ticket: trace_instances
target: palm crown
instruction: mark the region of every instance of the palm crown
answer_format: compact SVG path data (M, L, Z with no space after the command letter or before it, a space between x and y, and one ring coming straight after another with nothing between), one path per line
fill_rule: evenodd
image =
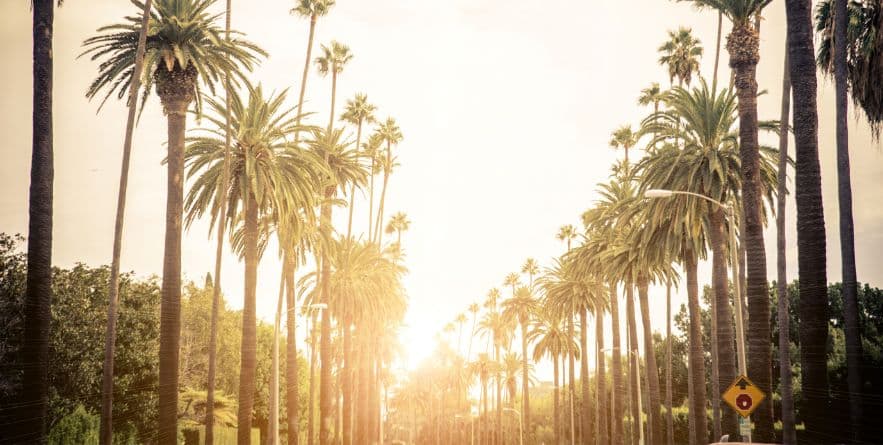
M326 15L335 4L335 0L298 0L296 6L291 9L291 13L304 17L322 16Z
M353 57L348 46L336 41L331 41L329 46L323 45L320 46L322 54L314 60L320 74L324 76L330 74L338 74L342 72L345 66Z
M200 107L199 79L214 93L214 84L227 72L244 79L242 69L251 70L258 60L258 56L266 56L265 52L253 43L237 38L228 40L224 38L224 29L216 23L219 16L207 12L215 0L155 0L153 4L149 25L142 73L138 73L144 88L143 94L146 99L153 84L157 83L157 93L161 96L172 94L184 95L186 99L196 99L198 111ZM92 60L101 60L99 75L88 88L86 95L91 99L106 89L102 104L115 92L120 100L127 92L133 76L136 49L140 30L140 16L126 17L126 23L106 26L99 29L100 35L86 39L83 45L87 48L82 55L89 55ZM132 0L133 4L143 11L143 2Z
M689 85L692 79L692 72L699 72L699 60L703 53L703 49L699 40L692 35L691 29L682 27L675 31L668 31L669 40L659 47L658 52L662 53L658 61L660 65L667 65L671 83L676 77L680 81Z

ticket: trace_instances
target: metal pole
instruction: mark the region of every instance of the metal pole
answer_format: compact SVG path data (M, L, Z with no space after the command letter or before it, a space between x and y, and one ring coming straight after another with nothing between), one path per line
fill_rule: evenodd
M747 376L745 340L743 316L743 311L739 275L739 268L740 264L738 256L737 241L735 227L736 222L735 209L731 206L726 206L727 212L730 219L730 245L732 268L732 278L734 285L735 317L737 344L738 365L740 374ZM747 439L748 443L752 443L750 428ZM750 417L745 419L750 424Z

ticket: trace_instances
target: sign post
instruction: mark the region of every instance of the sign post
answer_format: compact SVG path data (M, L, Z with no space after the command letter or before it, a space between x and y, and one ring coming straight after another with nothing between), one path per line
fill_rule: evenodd
M742 418L739 419L739 433L751 443L751 428L750 415L761 403L766 397L765 393L758 388L746 375L739 375L722 395L723 400L727 402Z

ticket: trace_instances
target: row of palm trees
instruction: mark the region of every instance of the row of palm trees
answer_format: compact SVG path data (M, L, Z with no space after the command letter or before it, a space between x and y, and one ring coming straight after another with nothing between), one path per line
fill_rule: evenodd
M238 443L249 443L255 392L257 268L272 235L278 239L278 257L283 265L275 325L273 377L271 387L271 443L279 443L278 350L283 301L287 307L287 413L298 413L296 314L296 293L301 294L308 317L321 313L318 362L320 367L318 443L331 443L333 432L346 443L365 443L379 436L370 408L378 405L379 375L385 363L373 356L354 357L354 351L367 351L380 337L372 334L400 325L406 304L401 286L401 231L407 230L407 217L400 213L391 220L390 231L398 231L398 242L384 247L381 232L388 182L395 163L394 148L403 138L394 118L387 118L362 144L362 129L374 122L376 107L361 93L347 103L341 120L355 127L355 144L335 122L337 79L353 56L347 46L333 40L314 61L320 75L331 77L331 111L326 129L301 123L309 114L302 109L317 18L329 13L333 0L302 0L292 12L310 19L307 59L296 109L286 106L286 92L267 94L248 80L248 74L265 53L230 28L231 3L227 1L227 26L222 30L209 10L213 0L160 0L153 4L139 4L145 17L103 28L100 35L86 40L86 55L101 62L99 76L88 90L88 98L105 91L105 100L115 93L121 98L125 86L144 80L143 99L155 85L169 123L169 188L161 322L158 442L174 443L177 436L177 385L180 306L180 246L183 226L207 216L212 230L218 228L211 344L216 344L217 310L220 299L221 256L225 238L245 263L240 382L238 400ZM353 237L352 224L356 188L364 188L371 178L367 239ZM206 427L206 443L213 442L215 347L210 347ZM332 210L348 192L350 213L345 237L332 228ZM186 115L191 105L209 124L190 137L186 137ZM312 359L307 443L314 441L313 378L316 362ZM110 394L104 394L108 401L102 421L102 442L111 442ZM300 420L293 414L286 419L290 444L298 441ZM307 264L311 253L316 269L295 281L295 272ZM332 355L332 329L343 340L343 354ZM379 206L374 204L374 176L382 173ZM332 432L339 393L343 422ZM108 324L108 366L112 366L113 329ZM222 82L226 93L223 102L214 97L215 85ZM184 192L185 169L192 182L185 199ZM143 52L145 61L139 70L131 65ZM332 368L338 371L340 383L333 386Z
M779 250L779 282L784 285L784 209L788 130L797 135L798 244L800 249L801 282L809 285L801 307L801 356L805 385L816 387L803 414L808 440L831 441L830 423L818 415L826 402L824 349L827 322L825 294L819 295L812 283L825 283L824 234L820 200L807 209L820 189L817 157L805 120L789 128L787 99L780 122L758 121L756 109L756 71L760 14L769 1L697 1L697 6L715 8L734 23L727 45L734 74L729 89L717 89L716 68L711 88L702 78L698 87L686 90L698 69L702 48L687 28L670 33L670 40L660 47L660 62L679 86L663 92L657 83L643 90L638 103L654 107L637 132L625 125L612 133L610 146L624 150L624 160L613 167L611 182L599 185L600 201L583 215L583 232L564 225L557 236L568 248L533 286L537 265L531 258L522 270L529 275L529 286L517 287L517 274L507 276L504 285L511 286L511 297L499 304L500 291L493 289L484 304L485 314L476 326L480 305L472 304L473 335L483 334L488 340L488 351L473 359L471 335L464 361L479 384L478 412L496 431L481 437L500 444L503 406L500 399L505 366L500 351L507 357L514 337L521 337L522 382L521 411L523 424L530 428L530 364L551 357L554 369L554 443L565 437L597 437L600 443L636 442L644 431L650 443L673 442L671 378L671 289L679 280L679 271L686 275L689 319L689 396L691 443L705 443L708 438L705 410L711 397L713 438L736 433L736 413L720 404L719 393L734 380L737 370L734 317L728 273L728 251L736 250L746 278L734 273L734 284L745 279L744 292L733 298L748 298L748 360L737 368L768 393L772 390L769 313L763 233L767 212L778 200ZM661 397L651 335L648 298L650 284L665 285L667 299L665 430L662 425ZM697 266L710 250L712 266L712 395L706 396ZM783 441L794 444L794 409L790 373L788 328L780 326ZM613 327L611 403L606 403L603 313L609 312ZM595 314L597 399L589 401L588 316ZM754 417L754 440L774 441L772 403L766 403ZM825 37L819 63L830 68L830 20L827 15L832 2L820 4L819 28ZM628 376L622 374L618 290L625 295ZM631 419L640 419L640 392L647 392L647 426L624 430L624 405L631 405ZM559 375L571 376L564 399L582 398L577 422L572 408L559 402ZM850 390L852 435L859 439L860 388ZM633 291L637 290L646 349L639 354ZM854 21L867 24L870 7L858 1L849 7ZM841 228L851 240L851 206L843 193L843 172L841 168L841 210L850 212ZM758 131L779 132L780 150L758 143ZM656 189L693 193L647 202L645 192ZM857 379L861 345L851 345L848 353L856 363L848 366L851 379ZM807 67L786 62L784 99L790 97L788 78ZM628 154L644 138L646 155L632 166ZM495 420L489 420L487 389L496 387ZM581 362L581 395L576 395L574 359ZM634 376L639 370L641 353L646 371L645 390ZM779 299L781 323L787 324L787 299ZM736 246L726 236L731 226L741 233ZM844 270L854 278L854 261L844 257ZM815 116L815 104L801 105L807 117ZM632 400L621 401L625 377ZM792 10L789 4L789 29L798 27ZM573 250L570 242L580 236L583 242ZM789 50L795 50L795 37L789 36ZM465 312L454 320L462 328ZM812 40L800 35L803 48ZM589 406L599 413L593 419ZM859 36L864 30L848 30Z

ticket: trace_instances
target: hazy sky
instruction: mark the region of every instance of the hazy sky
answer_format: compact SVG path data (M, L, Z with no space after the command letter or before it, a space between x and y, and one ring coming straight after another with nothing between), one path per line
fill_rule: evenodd
M619 154L608 148L609 132L623 124L636 125L649 112L635 104L639 91L654 81L668 85L667 73L657 63L657 48L666 38L666 30L690 26L706 47L701 75L711 76L717 16L666 0L602 1L453 0L444 2L404 0L340 0L329 16L318 22L316 45L335 39L349 45L355 56L339 79L338 102L364 91L379 108L378 117L395 116L406 138L397 149L401 166L391 178L386 212L406 211L412 224L403 241L410 272L405 281L411 304L403 341L415 355L426 355L435 332L519 268L528 256L546 264L564 248L553 236L561 224L579 224L579 215L596 200L595 184L607 180L610 165ZM81 42L101 26L137 12L127 0L68 1L55 15L55 202L54 263L65 268L77 262L109 264L125 114L120 102L111 102L100 112L83 95L97 71L95 63L78 57ZM0 1L0 44L6 67L0 71L0 131L5 137L0 165L0 231L26 233L31 131L31 35L28 2ZM122 267L144 275L161 274L165 200L165 122L156 95L152 95L136 132L129 189ZM289 101L293 106L304 61L308 22L288 14L292 0L234 1L233 25L271 54L251 78L272 90L292 89ZM883 154L860 119L850 119L858 276L860 281L883 285L880 263L883 248L883 190ZM820 80L820 144L828 237L829 282L840 280L832 81ZM760 88L770 91L758 99L760 119L778 119L784 46L784 2L774 2L767 10L761 36ZM183 265L187 278L197 280L213 268L214 248L205 223L198 223L185 235ZM258 313L265 320L273 319L279 267L271 246L260 267ZM317 112L316 123L327 120L331 83L311 71L305 108ZM230 306L241 307L242 267L234 256L225 256L223 286ZM793 201L788 208L789 279L797 276ZM664 295L652 290L653 328L664 329ZM767 230L769 278L775 278L774 233ZM357 230L366 227L364 200L357 203ZM721 58L721 83L726 84L729 74L726 51ZM709 267L702 264L702 282L707 284Z

